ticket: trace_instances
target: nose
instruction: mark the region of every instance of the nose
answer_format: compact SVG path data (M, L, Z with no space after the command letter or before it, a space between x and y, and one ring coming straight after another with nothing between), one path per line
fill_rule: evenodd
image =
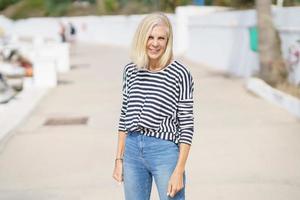
M157 45L158 47L158 40L156 39L154 39L152 43L152 45L156 47Z

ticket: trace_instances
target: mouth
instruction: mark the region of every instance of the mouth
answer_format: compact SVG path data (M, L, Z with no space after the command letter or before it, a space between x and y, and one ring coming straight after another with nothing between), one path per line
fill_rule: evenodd
M148 49L149 52L153 54L156 54L160 52L160 49Z

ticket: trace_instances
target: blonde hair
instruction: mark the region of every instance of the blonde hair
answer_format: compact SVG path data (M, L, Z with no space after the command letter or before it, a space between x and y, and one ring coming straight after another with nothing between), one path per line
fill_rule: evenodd
M165 14L161 13L153 13L148 15L140 22L140 23L136 31L132 42L131 55L131 59L134 64L140 69L148 67L149 61L146 48L147 42L150 34L152 30L155 26L161 25L166 27L167 29L167 45L165 51L161 57L160 58L158 63L160 67L164 67L170 63L173 57L173 33L171 24L168 18Z

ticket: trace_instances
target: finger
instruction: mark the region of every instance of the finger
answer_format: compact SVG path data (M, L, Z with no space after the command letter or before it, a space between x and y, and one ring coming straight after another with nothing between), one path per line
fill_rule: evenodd
M170 196L173 198L175 196L178 190L174 187L173 186L170 194Z
M171 182L170 184L169 182L167 192L167 196L170 196L172 188Z
M117 182L122 182L122 177L120 175L116 174L114 174L113 177Z
M113 180L114 178L117 182L118 181L117 178L117 177L114 173L113 175Z
M122 175L119 175L118 178L118 182L122 182Z

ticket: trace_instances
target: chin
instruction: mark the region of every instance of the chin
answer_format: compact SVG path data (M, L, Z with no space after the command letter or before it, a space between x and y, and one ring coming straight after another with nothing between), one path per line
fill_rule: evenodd
M148 55L149 58L155 60L159 58L160 58L161 55L159 54L155 55Z
M156 56L158 57L154 56L156 57L150 56L148 56L150 60L156 60L160 57Z

